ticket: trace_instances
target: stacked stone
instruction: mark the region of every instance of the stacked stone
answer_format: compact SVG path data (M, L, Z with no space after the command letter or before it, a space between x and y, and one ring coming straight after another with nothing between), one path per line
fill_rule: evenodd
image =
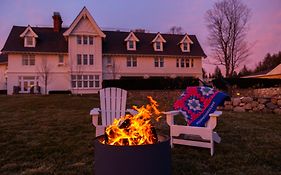
M247 112L245 111L252 112L260 112L281 114L281 97L264 98L260 97L252 98L254 97L234 97L236 98L232 98L231 101L226 101L224 105L225 105L223 109L225 110L229 110L237 112Z

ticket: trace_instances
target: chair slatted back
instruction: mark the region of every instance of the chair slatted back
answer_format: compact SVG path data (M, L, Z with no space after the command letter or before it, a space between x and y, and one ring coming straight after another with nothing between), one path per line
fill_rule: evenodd
M107 126L111 124L114 120L115 117L117 119L125 115L126 105L127 95L127 91L119 88L106 88L100 90L100 104L102 120L102 125Z

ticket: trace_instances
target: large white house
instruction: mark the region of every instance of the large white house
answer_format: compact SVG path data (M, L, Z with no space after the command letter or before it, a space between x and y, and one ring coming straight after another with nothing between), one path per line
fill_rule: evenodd
M97 24L85 6L67 29L63 28L60 14L56 11L53 16L53 27L12 26L13 27L2 50L2 57L0 57L0 88L6 88L8 94L37 92L37 87L41 87L41 93L47 93L54 90L69 90L73 93L97 93L102 87L102 80L119 79L125 77L169 77L173 78L178 77L202 77L202 59L206 56L199 43L195 35L184 35L153 33L148 33L139 30L130 32L116 31L103 31Z

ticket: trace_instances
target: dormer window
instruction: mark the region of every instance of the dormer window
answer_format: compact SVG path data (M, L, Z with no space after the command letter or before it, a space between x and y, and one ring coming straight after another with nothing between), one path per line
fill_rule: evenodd
M186 51L188 50L188 45L185 41L183 44L183 50Z
M128 41L128 49L135 49L135 46L134 48L135 44L134 41Z
M161 44L163 43L159 42L155 42L156 48L157 51L161 51L162 49L161 48Z
M24 38L24 47L35 47L36 45L36 39L38 36L32 29L29 25L28 26L25 30L20 36L22 38Z
M166 40L162 37L160 33L158 33L155 38L154 38L152 42L153 42L154 51L163 51L163 43L166 43Z
M24 46L27 47L35 47L35 38L31 36L27 36L26 35L25 40Z
M190 52L190 44L193 44L192 40L191 40L187 34L186 34L182 40L181 40L179 44L180 44L180 49L181 47L182 52Z
M130 32L128 36L126 37L124 41L128 42L127 43L126 46L127 44L127 50L136 50L136 42L139 42L139 40L135 35L133 32Z

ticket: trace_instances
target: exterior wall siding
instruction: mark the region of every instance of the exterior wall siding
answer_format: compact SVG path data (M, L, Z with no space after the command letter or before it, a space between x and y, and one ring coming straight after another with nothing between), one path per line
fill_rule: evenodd
M91 24L89 20L90 19L84 18L86 19L81 19L68 38L69 54L70 59L69 60L69 69L70 75L98 75L100 79L99 83L99 87L83 88L75 88L71 87L71 89L72 93L79 94L97 93L101 88L102 86L102 39L98 34L95 29ZM85 54L89 57L90 54L94 56L94 64L92 65L78 65L77 62L77 54L81 54L82 56L82 63L83 61L83 54ZM93 45L87 44L83 44L83 37L82 40L82 44L77 44L77 36L92 36L93 38Z
M9 57L8 62L9 68L7 72L8 79L7 82L7 93L12 96L14 86L19 86L19 77L27 77L29 76L38 77L38 84L41 88L41 92L43 93L44 91L44 82L41 77L44 71L42 67L42 65L46 65L50 72L47 85L47 91L56 90L69 90L70 88L70 80L68 70L69 72L68 61L68 57L65 53L64 56L65 65L59 65L58 58L58 54L34 54L35 58L35 65L31 66L32 65L22 65L22 55L24 54L10 54ZM42 60L47 60L46 62Z
M6 78L7 65L5 64L0 64L0 90L6 90L7 89Z
M192 67L176 67L176 62L177 58L175 57L164 57L164 67L155 67L154 64L154 56L144 56L136 57L137 59L137 67L127 67L127 56L104 56L103 59L104 59L103 64L103 69L104 79L117 79L121 77L122 76L140 76L144 77L155 76L161 76L172 77L193 76L199 78L203 77L202 76L202 61L201 57L191 57L194 61L194 66ZM109 57L111 57L112 61L112 65L107 65L107 61L105 60ZM179 59L182 57L178 57Z

